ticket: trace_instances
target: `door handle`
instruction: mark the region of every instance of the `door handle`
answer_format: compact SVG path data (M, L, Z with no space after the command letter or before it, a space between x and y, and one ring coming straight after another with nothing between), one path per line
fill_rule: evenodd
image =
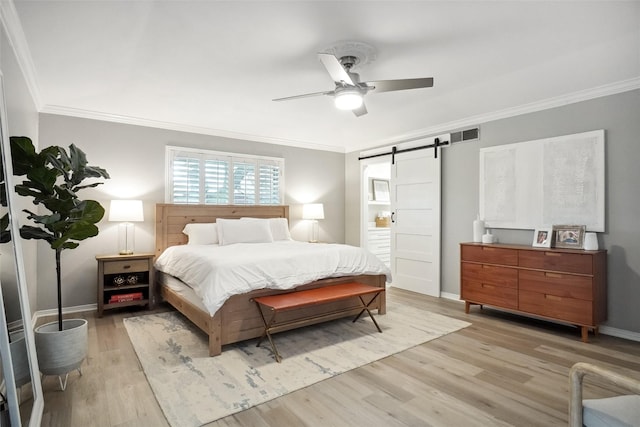
M391 222L394 223L395 223L395 212L392 212L391 215Z

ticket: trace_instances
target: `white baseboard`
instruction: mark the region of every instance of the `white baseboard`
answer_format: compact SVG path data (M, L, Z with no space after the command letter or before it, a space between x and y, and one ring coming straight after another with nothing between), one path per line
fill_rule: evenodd
M608 326L600 326L598 329L601 334L607 335L625 339L633 341L640 342L640 333L621 329Z
M464 302L460 300L460 295L451 293L441 292L440 296L443 298L451 300L455 300L460 302Z
M77 306L63 308L63 314L68 314L82 312L93 311L97 311L97 303L92 303L94 304L89 304ZM56 309L49 309L45 310L41 310L34 313L32 319L32 325L36 325L37 320L43 317L50 316L57 316L58 310Z

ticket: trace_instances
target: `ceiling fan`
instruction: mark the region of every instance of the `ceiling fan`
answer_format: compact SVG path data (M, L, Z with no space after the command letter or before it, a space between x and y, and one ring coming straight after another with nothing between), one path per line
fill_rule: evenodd
M325 95L335 97L335 104L338 109L351 110L358 117L368 113L362 98L369 92L384 92L433 87L433 78L423 78L384 80L360 82L360 75L350 70L359 62L359 57L348 55L337 57L330 53L318 53L318 57L335 83L335 89L330 91L318 92L274 99L272 101L282 101L308 97Z

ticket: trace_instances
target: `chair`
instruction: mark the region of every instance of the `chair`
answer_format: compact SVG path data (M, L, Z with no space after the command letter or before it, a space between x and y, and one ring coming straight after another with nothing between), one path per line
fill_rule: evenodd
M625 376L607 369L601 368L588 363L578 362L570 369L569 427L620 426L640 426L640 381ZM634 394L598 399L582 400L583 377L587 375L606 381L629 391Z

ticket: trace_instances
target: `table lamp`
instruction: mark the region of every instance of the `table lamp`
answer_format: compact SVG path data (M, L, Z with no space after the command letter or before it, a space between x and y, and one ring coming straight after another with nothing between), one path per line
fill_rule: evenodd
M315 243L318 242L318 219L324 219L324 211L322 203L312 203L310 204L304 204L303 209L302 218L311 221L310 228L309 242Z
M144 221L143 212L143 205L141 200L112 200L110 204L109 221L116 222L120 222L118 229L118 246L119 254L124 255L129 255L134 253L135 239L135 230L133 222L140 222Z

